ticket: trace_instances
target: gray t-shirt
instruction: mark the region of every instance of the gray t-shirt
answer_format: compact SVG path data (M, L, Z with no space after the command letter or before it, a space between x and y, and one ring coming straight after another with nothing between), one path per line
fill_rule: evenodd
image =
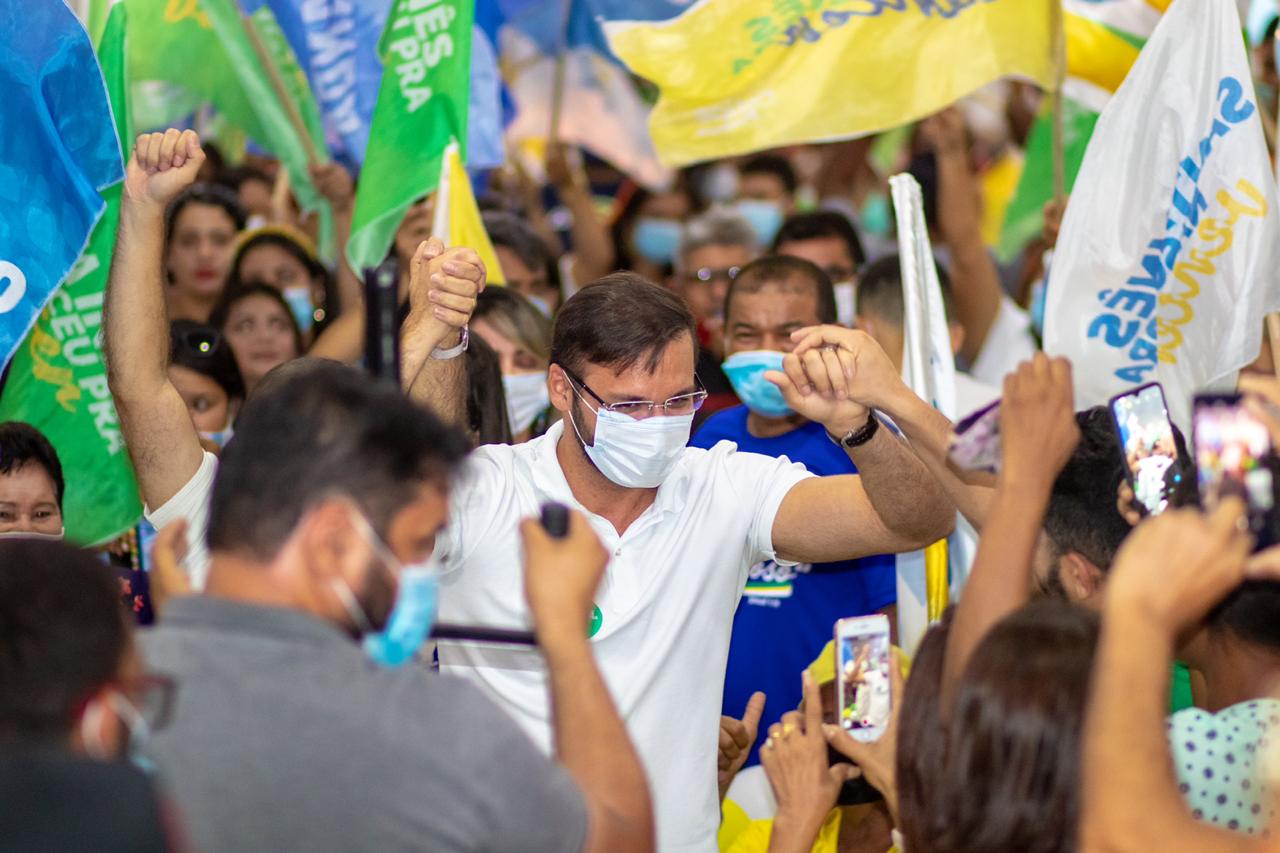
M161 625L140 635L148 670L175 678L177 688L171 721L151 737L146 751L178 806L182 822L197 851L504 851L578 851L585 845L587 818L583 796L566 772L541 753L513 722L470 683L412 667L385 670L367 659L358 645L332 625L297 611L253 606L215 598L192 597L172 601Z

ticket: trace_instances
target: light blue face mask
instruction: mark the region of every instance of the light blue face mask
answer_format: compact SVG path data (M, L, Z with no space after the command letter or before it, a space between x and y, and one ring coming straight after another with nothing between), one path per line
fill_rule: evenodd
M306 286L291 286L283 289L282 294L301 331L305 335L310 331L314 323L314 305L311 298L310 289Z
M735 353L723 362L722 368L738 396L751 411L763 417L781 418L795 413L788 405L781 391L764 377L764 372L772 370L781 371L785 353L773 351L751 351Z
M200 431L201 438L205 439L222 450L234 435L234 429L232 425L228 424L223 430L215 431Z
M751 226L760 245L766 247L772 244L785 219L781 206L777 202L753 199L740 199L735 206L736 210Z
M868 198L862 207L859 217L859 224L864 232L885 238L890 233L892 222L892 213L888 199L884 194L876 193Z
M656 264L670 264L674 260L682 233L682 225L678 220L650 217L641 217L637 220L632 239L632 247L643 259Z
M370 658L383 666L398 667L411 661L429 637L436 616L438 593L438 576L433 564L418 567L403 567L399 574L399 588L395 603L385 628L378 632L364 635L363 646Z

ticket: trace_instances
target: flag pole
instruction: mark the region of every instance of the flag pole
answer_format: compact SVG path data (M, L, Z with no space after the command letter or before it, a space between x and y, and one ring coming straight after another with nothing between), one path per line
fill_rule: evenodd
M261 38L256 26L250 17L242 14L241 19L251 45L265 69L273 89L283 106L290 123L301 142L307 156L308 164L314 166L322 161L307 129L297 105L293 100L280 73Z
M1065 173L1063 127L1063 89L1066 73L1066 51L1062 0L1048 0L1050 8L1050 32L1054 86L1051 95L1052 123L1052 147L1054 200L1060 207L1065 197Z
M563 108L568 44L568 32L573 0L564 1L559 44L555 62L551 95L549 140L549 146L558 141L561 116Z

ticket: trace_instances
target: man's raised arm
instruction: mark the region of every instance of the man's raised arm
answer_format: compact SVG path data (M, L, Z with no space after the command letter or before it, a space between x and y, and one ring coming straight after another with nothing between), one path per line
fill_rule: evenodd
M197 473L204 454L185 403L167 376L169 337L162 266L165 208L194 179L205 157L195 132L171 130L139 136L127 167L118 231L105 298L105 348L109 383L144 501L152 510L166 503Z

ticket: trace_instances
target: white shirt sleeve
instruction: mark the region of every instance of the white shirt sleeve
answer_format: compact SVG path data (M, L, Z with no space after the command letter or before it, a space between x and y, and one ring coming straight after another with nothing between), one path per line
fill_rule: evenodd
M1031 329L1030 316L1007 296L1002 296L1000 309L989 330L981 351L971 367L970 374L975 380L999 387L1003 386L1004 378L1016 369L1019 364L1032 358L1038 349Z
M145 518L158 530L179 519L185 519L188 526L187 532L188 550L182 564L190 579L193 589L197 591L203 590L206 583L210 560L206 539L210 499L218 466L218 458L213 454L206 451L199 469L187 483L171 498L158 509L145 508Z
M766 560L778 560L772 537L773 526L778 511L786 496L797 483L814 476L801 463L794 463L784 456L776 458L748 452L736 452L729 456L727 468L738 494L747 502L743 508L751 514L751 523L748 531L747 546L749 552L748 567Z

